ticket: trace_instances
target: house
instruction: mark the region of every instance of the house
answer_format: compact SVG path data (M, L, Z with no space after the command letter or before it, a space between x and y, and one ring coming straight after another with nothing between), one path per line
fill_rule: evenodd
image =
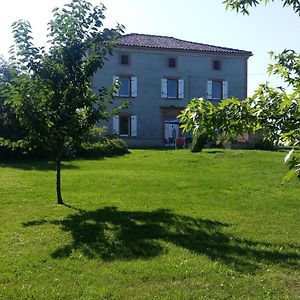
M95 89L105 86L109 86L118 79L121 85L114 103L119 104L125 101L130 101L131 105L128 109L121 112L107 123L100 123L107 127L108 134L117 133L132 147L162 146L170 140L180 135L180 131L177 116L193 97L203 97L210 100L217 105L221 99L232 97L243 99L247 96L247 62L252 53L247 51L186 41L171 37L132 33L120 37L113 54L105 64L103 68L96 73L93 83Z

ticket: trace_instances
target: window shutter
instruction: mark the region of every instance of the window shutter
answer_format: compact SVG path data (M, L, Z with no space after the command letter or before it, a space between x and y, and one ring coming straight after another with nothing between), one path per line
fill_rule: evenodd
M212 99L212 82L213 81L209 80L207 82L207 91L206 98L208 99Z
M184 97L184 81L185 80L182 79L178 80L178 97L179 99L183 99Z
M131 97L137 97L137 77L131 77Z
M133 115L132 117L131 115L131 136L135 137L136 135L137 137L137 116Z
M113 83L114 83L119 80L119 76L113 76ZM119 96L119 90L115 92L114 95L115 97Z
M162 79L161 82L161 98L167 98L167 79Z
M119 134L119 116L113 116L113 134Z
M228 99L228 81L223 81L222 84L223 85L222 90L223 93L222 98L224 99Z

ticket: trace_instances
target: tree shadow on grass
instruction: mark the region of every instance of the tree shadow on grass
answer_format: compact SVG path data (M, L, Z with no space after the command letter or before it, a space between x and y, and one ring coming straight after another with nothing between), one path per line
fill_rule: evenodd
M72 237L72 242L58 249L52 254L52 258L68 258L75 250L80 252L90 259L100 258L106 261L122 259L149 259L167 252L164 242L173 244L197 254L205 255L211 259L227 265L241 272L253 272L263 265L274 264L290 268L299 268L300 246L282 245L241 239L223 232L223 228L230 225L206 219L194 218L173 213L169 210L163 209L152 211L120 211L115 207L108 207L93 211L88 211L77 209L78 213L70 214L65 220L35 220L22 224L26 226L38 226L46 224L52 224L60 226L63 231L70 232Z
M0 168L12 168L19 169L27 171L35 170L40 171L52 171L56 169L56 163L52 161L42 160L9 160L4 162L0 160ZM78 169L79 167L74 165L69 162L63 162L61 166L63 170Z

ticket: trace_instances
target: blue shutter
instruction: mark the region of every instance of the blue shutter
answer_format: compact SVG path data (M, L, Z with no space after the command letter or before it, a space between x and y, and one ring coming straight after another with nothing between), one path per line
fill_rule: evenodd
M131 97L137 97L137 77L131 77Z
M119 134L119 116L113 116L113 134Z
M222 83L223 87L222 85L222 90L223 96L222 94L222 99L228 99L228 81L223 81Z
M137 117L136 115L132 115L131 118L131 136L136 137L137 135Z
M182 79L178 80L178 97L179 99L183 99L184 97L184 81L185 80Z
M162 79L161 82L161 98L167 98L167 79Z

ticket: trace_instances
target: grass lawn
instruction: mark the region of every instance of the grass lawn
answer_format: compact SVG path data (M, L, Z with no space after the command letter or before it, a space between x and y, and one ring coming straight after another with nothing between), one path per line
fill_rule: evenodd
M300 182L296 181L281 186L281 180L287 169L282 165L283 153L275 152L228 150L207 150L197 155L187 151L133 150L131 154L122 157L97 160L81 160L64 163L62 174L62 188L64 199L69 207L56 205L54 164L47 162L31 161L0 163L0 299L300 299Z

